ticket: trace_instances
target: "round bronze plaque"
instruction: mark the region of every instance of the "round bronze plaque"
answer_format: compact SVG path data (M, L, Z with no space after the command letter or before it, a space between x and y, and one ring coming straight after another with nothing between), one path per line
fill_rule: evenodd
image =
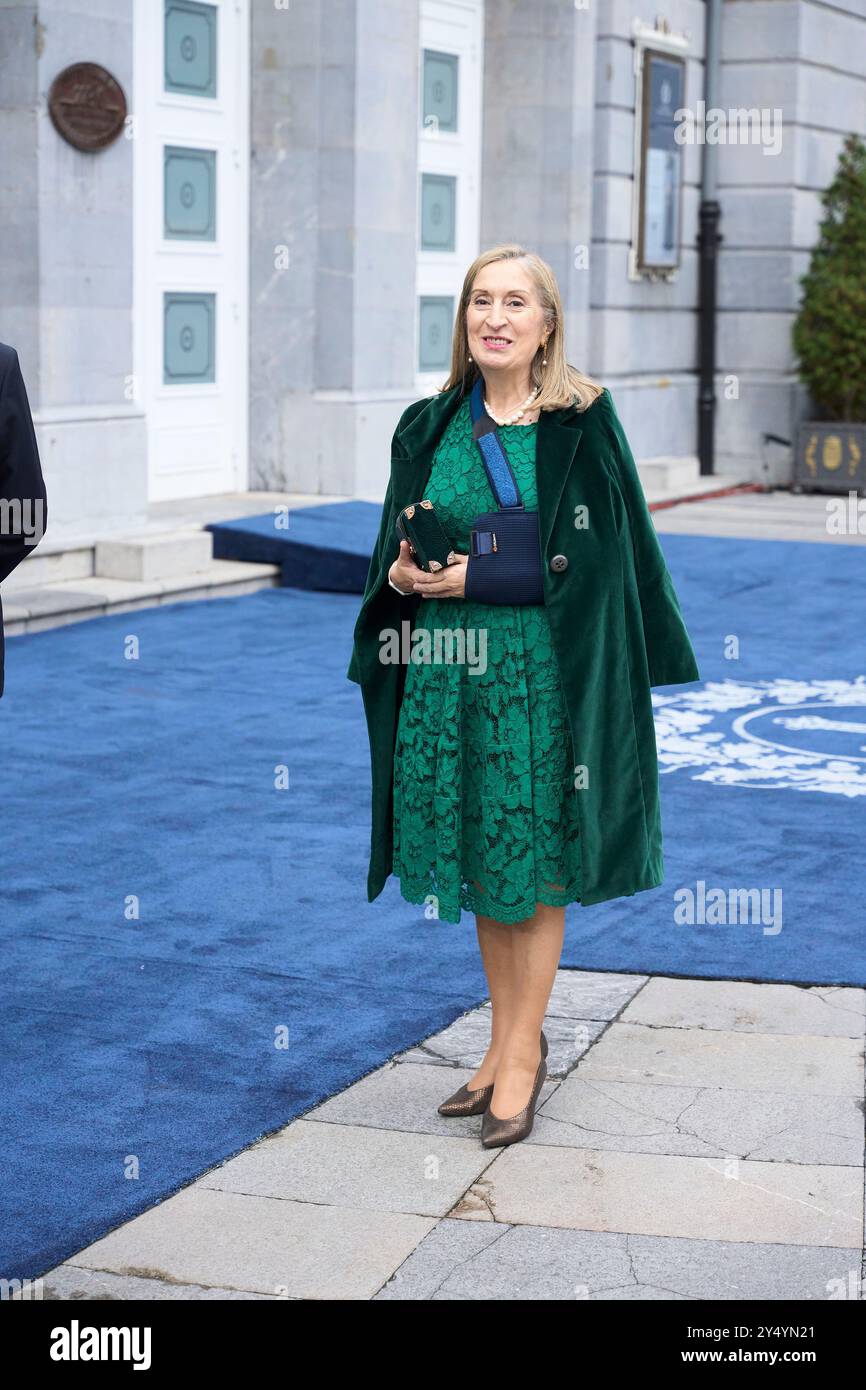
M91 152L104 148L115 140L122 130L127 112L125 95L119 83L106 69L95 63L81 62L67 67L56 76L49 92L48 109L55 128L65 140L79 150Z

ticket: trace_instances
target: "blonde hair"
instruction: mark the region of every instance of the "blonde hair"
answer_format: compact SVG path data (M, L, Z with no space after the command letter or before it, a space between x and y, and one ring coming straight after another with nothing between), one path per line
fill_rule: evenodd
M540 388L533 407L551 411L576 403L580 410L586 409L605 389L569 364L565 355L563 307L554 272L540 256L516 244L503 244L482 252L469 267L463 285L454 326L450 375L440 391L461 387L465 393L470 391L479 373L478 365L469 358L466 313L476 276L489 264L503 260L519 260L527 270L544 314L544 325L548 335L545 351L540 346L530 365L530 383ZM548 365L542 369L542 358L546 356Z

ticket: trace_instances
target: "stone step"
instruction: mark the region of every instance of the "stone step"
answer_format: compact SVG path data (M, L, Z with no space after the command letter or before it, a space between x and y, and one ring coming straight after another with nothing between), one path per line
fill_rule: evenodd
M641 460L638 464L638 474L645 492L664 493L688 489L698 481L700 476L698 459L692 457L671 457L665 456Z
M201 569L156 580L133 580L96 576L7 591L4 585L3 613L5 633L9 636L56 627L106 614L193 600L237 596L280 584L280 567L275 565L218 560Z
M146 583L172 579L207 571L213 560L212 537L210 532L195 527L163 534L147 533L97 541L94 548L94 576L105 578Z
M639 461L637 465L638 474L645 493L649 499L700 496L744 484L745 479L721 473L701 475L699 461L695 456L683 457L661 456Z
M3 584L4 596L20 588L32 589L38 585L90 578L93 574L93 545L84 543L67 547L61 545L49 546L47 535L45 541L16 568Z

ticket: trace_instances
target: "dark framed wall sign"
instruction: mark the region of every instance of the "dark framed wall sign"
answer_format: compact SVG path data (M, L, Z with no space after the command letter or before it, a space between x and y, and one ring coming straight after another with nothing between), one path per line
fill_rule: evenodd
M677 54L644 47L639 50L637 69L639 103L637 107L639 136L636 145L636 223L632 249L632 276L670 276L680 265L684 145L675 139L680 116L685 104L685 59Z

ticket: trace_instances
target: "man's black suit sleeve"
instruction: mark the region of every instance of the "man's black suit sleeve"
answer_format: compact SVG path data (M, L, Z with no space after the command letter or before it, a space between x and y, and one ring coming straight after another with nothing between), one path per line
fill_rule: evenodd
M42 537L47 521L47 505L46 492L31 413L17 353L14 349L9 349L0 365L0 583L4 580L31 551Z

